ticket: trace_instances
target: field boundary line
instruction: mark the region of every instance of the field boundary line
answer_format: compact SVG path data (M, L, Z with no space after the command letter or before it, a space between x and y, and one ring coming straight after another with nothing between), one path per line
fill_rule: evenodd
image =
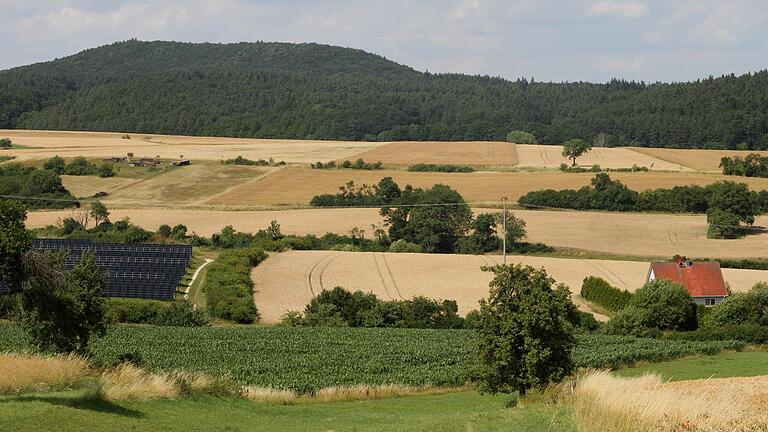
M286 168L285 167L266 167L267 171L246 182L237 184L229 187L215 194L193 202L190 204L197 205L211 204L211 201L232 191L236 189L259 181L270 175L275 173L282 169Z

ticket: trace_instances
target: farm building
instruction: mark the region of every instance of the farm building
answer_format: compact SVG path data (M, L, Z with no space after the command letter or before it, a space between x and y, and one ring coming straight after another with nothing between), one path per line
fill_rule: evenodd
M646 281L649 282L656 279L666 279L680 284L685 287L696 304L708 306L713 306L719 303L728 296L728 291L718 262L696 262L676 256L673 262L651 262Z

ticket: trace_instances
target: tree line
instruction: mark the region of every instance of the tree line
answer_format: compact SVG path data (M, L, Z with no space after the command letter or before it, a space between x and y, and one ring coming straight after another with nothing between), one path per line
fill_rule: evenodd
M602 146L632 145L654 147L746 149L768 149L768 101L763 96L768 88L768 71L708 78L686 83L647 83L612 79L606 83L542 83L529 79L508 80L496 77L424 73L363 51L315 44L260 43L202 44L130 41L94 48L66 58L0 72L0 128L16 128L115 131L241 137L387 141L398 140L503 140L508 137L521 142L560 143L578 137Z
M630 189L618 180L612 180L607 173L599 173L592 179L590 184L579 189L554 190L550 189L529 192L518 199L518 203L522 206L530 208L559 208L564 209L653 212L686 213L706 213L710 225L709 236L715 238L733 238L745 234L741 224L752 225L756 216L768 211L768 191L750 191L746 184L726 181L717 182L707 186L676 186L670 189L662 188L637 192Z

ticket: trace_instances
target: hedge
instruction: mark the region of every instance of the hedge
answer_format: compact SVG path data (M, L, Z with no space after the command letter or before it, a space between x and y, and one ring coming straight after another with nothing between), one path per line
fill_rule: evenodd
M250 276L251 268L257 265L268 256L262 248L248 248L228 251L221 253L215 262L211 264L207 272L204 290L206 297L209 313L211 317L234 321L240 323L253 323L259 319L259 314L254 304L252 295L253 283Z
M584 279L580 295L587 300L597 304L613 312L617 312L623 309L630 301L632 297L631 293L625 290L620 290L612 286L608 282L598 277L590 276Z

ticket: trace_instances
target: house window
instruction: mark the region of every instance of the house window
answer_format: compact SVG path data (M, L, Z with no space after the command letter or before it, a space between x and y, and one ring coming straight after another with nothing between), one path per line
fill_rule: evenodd
M714 298L706 298L705 301L705 306L714 306L716 303L716 299Z

